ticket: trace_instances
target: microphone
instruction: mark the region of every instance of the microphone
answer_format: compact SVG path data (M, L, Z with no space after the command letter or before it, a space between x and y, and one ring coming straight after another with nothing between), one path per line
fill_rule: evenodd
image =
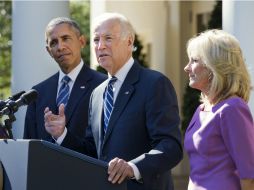
M6 100L5 101L1 100L0 101L0 110L4 108L9 101L15 101L20 98L21 95L25 93L25 91L20 91L22 92L19 92L11 96Z
M38 92L36 90L32 89L27 92L23 93L20 97L20 98L14 101L13 100L9 101L6 105L0 112L0 116L4 115L8 115L12 114L16 112L20 106L27 105L36 100L37 96L38 96Z

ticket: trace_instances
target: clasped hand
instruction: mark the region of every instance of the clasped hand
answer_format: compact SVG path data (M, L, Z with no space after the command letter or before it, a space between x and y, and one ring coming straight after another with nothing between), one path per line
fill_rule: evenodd
M129 163L122 159L115 157L117 158L115 158L109 162L108 170L108 174L109 174L108 180L114 184L114 183L118 183L119 184L123 182L125 178L129 179L134 177L134 173L132 168L129 164Z

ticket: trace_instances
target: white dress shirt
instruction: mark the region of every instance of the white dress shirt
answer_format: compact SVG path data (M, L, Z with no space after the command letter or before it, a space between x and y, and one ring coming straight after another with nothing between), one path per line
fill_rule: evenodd
M113 86L114 98L114 103L118 95L120 89L129 71L133 65L134 63L134 59L131 57L117 72L114 76L118 79L117 80L114 84ZM140 180L141 179L141 175L137 167L134 163L130 162L128 162L132 168L134 172L134 176L136 180ZM109 75L110 78L113 76Z
M114 98L114 103L118 95L120 89L129 71L134 63L134 59L131 57L117 72L114 76L118 79L117 80L114 84L113 86ZM81 67L80 64L70 73L67 75L71 78L72 82L72 86L79 72L83 65L83 61ZM128 162L132 168L134 172L134 175L136 180L140 180L141 179L141 175L137 167L134 163L130 162ZM67 133L67 129L66 126L63 133L56 141L56 143L60 145L64 139ZM64 76L64 73L60 71L59 82L61 82L61 80ZM78 71L77 71L76 75L72 72L77 69ZM113 77L110 74L109 73L109 78ZM80 69L78 70L78 66ZM72 88L71 85L70 88Z
M81 64L79 64L69 73L66 75L71 79L70 82L68 84L70 89L70 93L71 95L71 91L73 87L75 81L84 64L82 58L80 63ZM58 138L56 139L52 137L55 140L56 144L60 145L63 141L67 133L67 128L65 127L63 134ZM61 85L62 83L62 78L67 74L63 73L60 69L59 74L58 87L57 92L58 94ZM57 93L57 95L56 98L58 95Z

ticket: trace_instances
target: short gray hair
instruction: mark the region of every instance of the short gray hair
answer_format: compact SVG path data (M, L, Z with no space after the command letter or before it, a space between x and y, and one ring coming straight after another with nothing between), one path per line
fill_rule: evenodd
M121 27L121 35L122 37L126 37L127 35L131 35L133 39L133 43L135 39L135 32L133 27L127 18L123 15L119 13L107 12L105 13L104 13L95 18L93 26L93 30L97 28L100 24L106 21L111 20L119 22L119 23Z
M48 38L47 40L49 33L49 31L56 26L62 24L67 24L74 29L74 30L78 37L79 36L81 35L81 30L77 22L67 17L59 17L52 19L48 24L45 30L45 39L47 44Z

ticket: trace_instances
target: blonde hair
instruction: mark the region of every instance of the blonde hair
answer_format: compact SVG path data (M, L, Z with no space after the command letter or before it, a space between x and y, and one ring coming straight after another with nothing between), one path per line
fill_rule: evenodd
M212 77L210 81L210 86L209 91L207 96L204 96L201 92L201 100L204 102L208 101L215 104L231 96L235 95L239 97L248 102L250 94L251 87L251 83L250 76L247 70L240 45L237 39L232 35L222 30L213 29L206 31L195 37L189 40L187 44L187 52L189 56L192 51L195 51L202 61L205 66L211 71Z

